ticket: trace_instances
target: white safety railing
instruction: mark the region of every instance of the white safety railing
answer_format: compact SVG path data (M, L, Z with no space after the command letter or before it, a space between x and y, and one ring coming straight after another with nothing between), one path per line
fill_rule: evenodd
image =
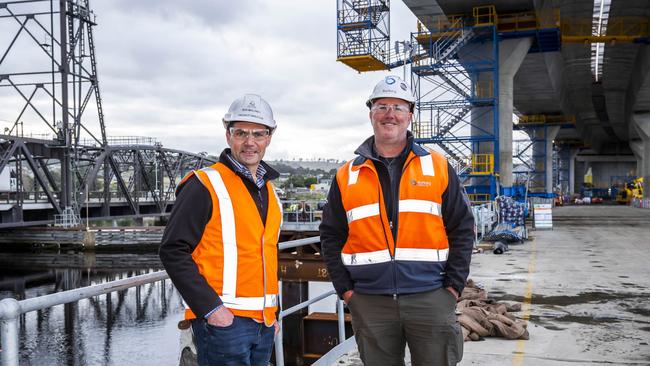
M286 310L282 310L278 316L278 322L280 325L280 330L276 336L275 341L275 354L276 366L284 366L284 350L282 342L283 333L282 324L283 318L296 312L312 304L320 301L331 296L336 296L336 292L332 290L313 298L298 304ZM345 328L343 302L337 297L336 301L338 324L338 344L345 342ZM319 242L321 237L311 237L313 238L308 238L291 241L280 244L280 249L286 249ZM280 302L281 304L282 293L280 293ZM278 287L282 290L282 285Z
M472 206L472 210L474 217L476 229L477 241L483 238L487 233L491 232L494 227L498 221L498 215L495 206L493 202L489 202L481 205Z
M19 362L19 319L21 315L29 312L46 309L55 306L69 303L109 293L168 279L167 271L161 271L96 285L32 298L19 301L12 298L6 298L0 301L0 341L2 345L2 366L17 366ZM336 291L332 290L309 300L298 304L288 309L281 311L278 317L278 321L281 326L283 318L327 297L335 295ZM279 250L317 243L321 240L318 236L285 242L279 244ZM282 342L282 326L275 340L276 358L276 366L284 366L284 348ZM339 344L345 340L343 302L337 298Z

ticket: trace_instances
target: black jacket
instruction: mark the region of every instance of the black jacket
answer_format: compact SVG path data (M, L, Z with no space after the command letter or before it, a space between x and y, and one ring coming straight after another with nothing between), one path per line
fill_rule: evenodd
M176 199L168 222L165 229L159 251L160 258L172 281L185 301L197 317L203 317L222 303L218 295L199 272L197 267L191 256L202 237L204 229L212 214L212 201L209 191L194 175L176 188ZM268 195L273 193L268 191L265 184L260 190L255 183L241 174L237 173L245 184L258 209L262 222L266 223L266 216L268 204ZM266 170L265 181L272 180L278 177L278 173L264 162L261 162ZM226 155L230 153L230 149L225 149L218 160L232 170L237 172Z
M474 237L474 218L462 186L453 168L448 164L448 185L442 197L441 213L449 242L449 254L446 264L442 286L451 286L461 294L468 276ZM327 265L329 274L335 288L339 295L349 290L357 290L349 272L341 260L341 251L348 237L348 227L345 209L342 204L340 190L336 179L334 179L328 195L328 202L323 211L323 219L320 226L320 235L323 255ZM408 153L412 151L417 155L427 154L426 150L414 142L412 134L408 131L408 141L406 149L391 163L391 170L387 167L388 161L378 155L374 149L374 136L367 139L355 152L360 160L370 159L377 169L387 212L392 217L394 238L399 229L398 210L392 208L397 204L401 172ZM441 286L432 280L415 273L410 278L416 278L418 283L417 290L408 290L414 288L413 283L378 283L374 289L360 289L368 293L395 294L429 291Z

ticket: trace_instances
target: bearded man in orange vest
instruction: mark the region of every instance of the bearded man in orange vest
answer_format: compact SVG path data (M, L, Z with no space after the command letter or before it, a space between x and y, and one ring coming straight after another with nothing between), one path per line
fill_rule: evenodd
M361 358L365 365L404 365L405 345L408 344L413 366L456 365L462 358L463 338L455 313L456 302L464 287L469 271L474 234L474 219L465 193L454 170L443 156L418 145L409 131L415 99L409 86L397 76L387 76L377 84L367 102L370 120L374 133L354 153L358 155L339 169L330 189L320 228L322 250L333 285L350 310L354 332Z
M189 173L180 183L176 191L177 197L163 236L159 256L172 281L186 303L185 319L190 321L197 353L199 365L268 365L273 346L273 340L279 329L275 315L278 305L277 248L282 218L281 205L270 181L280 175L262 160L276 126L270 105L258 95L247 94L232 103L223 119L228 147L222 152L217 163L209 167Z

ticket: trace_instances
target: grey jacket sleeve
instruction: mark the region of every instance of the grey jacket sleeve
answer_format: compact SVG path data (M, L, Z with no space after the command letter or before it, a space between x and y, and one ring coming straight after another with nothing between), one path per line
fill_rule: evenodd
M448 185L446 191L443 193L441 210L446 231L449 242L449 254L446 266L446 273L444 281L444 287L451 286L461 294L466 282L469 272L474 240L474 218L464 189L454 169L448 163Z

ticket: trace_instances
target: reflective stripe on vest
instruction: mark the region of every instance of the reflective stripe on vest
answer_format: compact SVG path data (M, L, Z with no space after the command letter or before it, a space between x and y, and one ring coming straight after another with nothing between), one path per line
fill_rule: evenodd
M433 249L401 248L396 248L395 261L409 261L432 262L443 262L447 260L448 254L448 249L443 249L439 250ZM352 254L342 253L341 255L343 263L348 266L363 265L390 262L391 258L388 249L378 251Z
M277 295L266 295L266 299L263 297L236 297L237 279L237 266L238 262L235 219L232 201L221 176L218 171L210 167L201 170L208 176L218 198L221 221L223 248L224 257L223 264L223 284L222 293L220 297L226 307L234 309L245 310L262 310L266 307L272 307L277 306Z
M440 206L438 203L431 201L411 199L399 200L399 212L413 212L429 214L437 216L440 216ZM346 212L348 223L359 220L380 215L380 210L379 203L375 203L354 208Z
M433 159L431 155L429 154L430 155L422 156L420 158L420 162L422 169L422 174L426 176L435 176L435 173L433 163Z
M442 196L448 183L446 168L448 164L445 158L436 153L417 156L412 151L408 157L400 179L400 189L394 205L399 218L399 228L396 236L390 231L391 227L390 216L382 205L382 188L378 181L379 175L373 163L367 160L362 164L355 165L355 160L349 161L348 165L337 171L337 179L341 193L341 201L345 209L349 232L341 253L342 262L347 266L362 266L393 261L443 264L447 261L449 253L447 237L442 216Z
M352 170L353 166L353 162L352 161L349 165L349 172L348 177L349 175L348 181L348 185L356 184L357 180L358 180L359 170Z

